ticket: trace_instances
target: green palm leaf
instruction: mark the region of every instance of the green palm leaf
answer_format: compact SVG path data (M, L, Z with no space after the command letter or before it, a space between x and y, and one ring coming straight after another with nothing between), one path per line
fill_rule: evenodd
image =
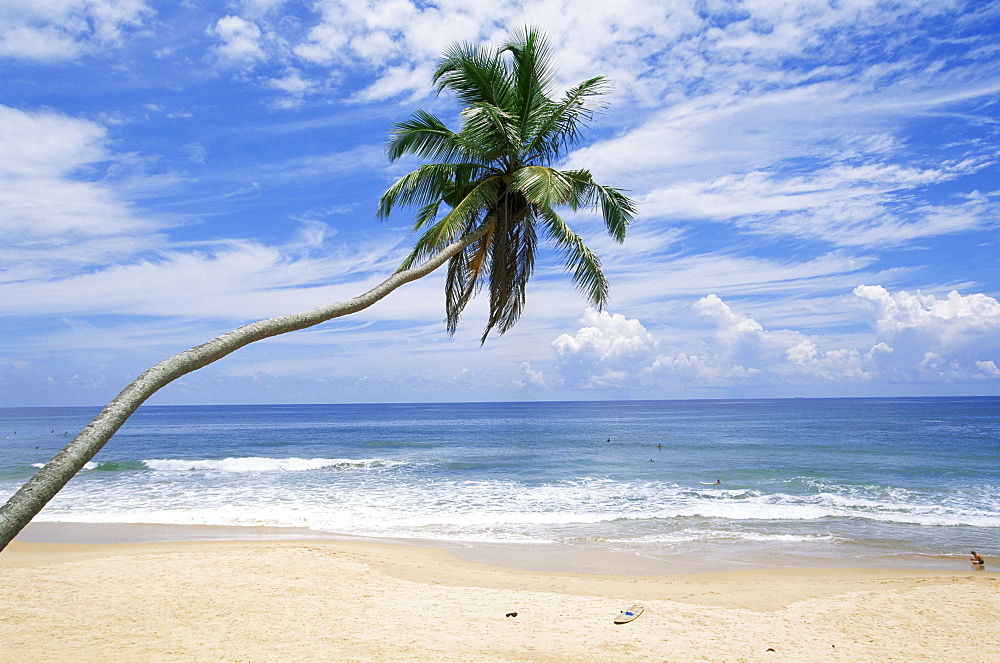
M425 159L448 161L462 158L463 148L456 134L449 129L442 121L433 115L419 109L410 120L399 123L395 126L392 137L387 145L387 154L392 162L409 153Z
M502 334L514 325L524 310L526 287L535 266L539 225L559 253L575 284L595 307L607 303L609 286L599 259L554 211L559 207L599 209L610 236L621 242L636 212L634 204L620 189L596 184L587 170L563 171L550 167L581 139L581 132L601 106L597 99L610 89L607 80L599 76L585 80L555 100L550 93L553 77L549 47L543 35L533 28L514 31L498 48L458 44L446 50L432 78L438 93L451 92L463 105L460 130L452 131L438 117L418 109L409 120L396 124L386 150L393 161L409 155L436 161L401 177L379 200L378 218L386 218L397 205L416 207L415 228L422 231L401 270L434 255L462 236L477 237L449 260L445 288L448 333L454 333L465 306L483 287L489 290L489 314L482 341L495 329Z
M594 77L572 88L559 103L551 104L539 119L539 124L530 143L524 147L527 154L540 159L554 160L581 138L581 131L592 118L596 109L594 104L590 103L590 98L607 93L610 87L605 77Z
M562 218L551 209L545 209L541 215L547 234L561 252L567 269L573 273L572 279L574 284L584 293L590 303L599 309L603 308L609 293L609 284L601 268L601 262L598 256L586 246L580 237L572 231Z
M560 171L544 166L525 166L514 173L511 177L510 187L519 191L531 202L540 206L567 205L573 193L574 183L563 175Z
M445 90L452 92L461 101L469 105L480 103L487 103L500 107L506 107L511 94L506 67L499 50L467 44L458 44L449 48L441 59L432 79L439 93Z

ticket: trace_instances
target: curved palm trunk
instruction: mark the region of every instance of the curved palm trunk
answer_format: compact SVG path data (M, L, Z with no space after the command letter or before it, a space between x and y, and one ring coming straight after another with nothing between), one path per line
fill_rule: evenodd
M153 366L133 381L113 400L61 451L21 487L0 509L0 552L85 464L90 461L141 404L161 388L186 374L208 365L249 344L270 337L313 326L328 320L360 311L379 301L400 286L429 274L483 235L491 223L487 223L446 247L425 263L396 273L371 290L357 297L300 313L281 316L252 323L222 335L208 342L175 355Z

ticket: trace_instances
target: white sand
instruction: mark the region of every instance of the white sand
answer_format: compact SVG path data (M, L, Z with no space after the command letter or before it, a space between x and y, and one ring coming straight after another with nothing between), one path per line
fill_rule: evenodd
M444 551L406 546L319 541L86 544L15 543L0 554L0 661L12 661L871 661L1000 662L1000 576L990 571L929 571L796 569L664 576L592 576L518 571L464 562ZM615 626L612 618L637 601L645 605L645 613L630 624Z

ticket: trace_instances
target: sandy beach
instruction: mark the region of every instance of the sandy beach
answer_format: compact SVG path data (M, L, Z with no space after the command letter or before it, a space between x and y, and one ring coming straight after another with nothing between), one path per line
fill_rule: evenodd
M997 573L959 568L955 570L776 569L671 575L589 575L517 570L465 561L444 550L402 545L317 540L281 541L181 541L157 543L50 543L14 541L0 556L0 661L274 661L279 660L392 661L1000 661L1000 586ZM635 603L645 606L642 615L630 624L614 625L614 617Z

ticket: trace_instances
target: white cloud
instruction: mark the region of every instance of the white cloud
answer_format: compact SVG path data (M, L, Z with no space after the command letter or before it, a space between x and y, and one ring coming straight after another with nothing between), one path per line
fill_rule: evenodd
M5 239L0 245L0 281L5 285L0 310L11 315L119 314L238 320L286 313L353 296L392 273L401 257L397 242L403 239L401 232L373 240L336 244L326 241L336 233L325 224L305 219L300 234L280 246L267 246L259 242L240 239L201 244L171 245L163 232L165 221L146 217L123 195L121 183L107 180L107 170L121 158L110 149L111 140L104 126L52 112L27 112L0 105L0 233ZM313 176L355 168L366 159L374 162L376 149L365 147L342 154L314 160L296 160L296 176ZM400 306L386 316L419 317L412 306ZM205 149L196 144L185 148L192 160L204 159Z
M862 381L873 379L876 375L870 370L878 353L891 353L893 349L881 341L865 352L855 349L837 349L820 352L815 344L809 339L803 341L798 345L785 350L788 361L803 368L806 373L834 382L853 379Z
M969 176L994 164L990 150L972 146L956 159L942 162L939 154L909 156L909 163L899 164L900 140L892 136L913 119L902 115L904 110L917 116L935 111L933 100L917 101L896 87L874 92L855 80L845 79L745 95L710 94L679 101L617 137L579 150L570 157L571 166L589 166L604 181L627 182L642 193L637 197L642 218L701 219L733 223L757 234L817 239L840 246L867 246L905 243L916 239L984 227L997 215L996 199L980 195L939 205L927 205L925 190ZM919 98L934 89L945 95L938 82L910 82L909 95ZM801 175L803 162L809 163L810 175Z
M433 74L433 68L428 65L415 67L411 65L405 64L387 68L385 73L372 84L357 93L356 98L363 101L375 101L394 97L401 94L411 93L410 100L415 100L422 96L426 93L428 83L431 79Z
M527 386L540 387L546 386L545 377L543 371L535 370L529 362L522 362L521 367L521 378L515 382L515 386L522 388Z
M820 49L835 53L854 52L856 45L849 35L832 41L835 28L848 28L860 33L879 30L884 21L915 22L952 9L953 3L928 2L891 8L874 2L838 3L767 3L747 2L709 6L689 0L673 0L652 3L639 0L620 0L614 3L585 0L568 4L563 0L498 0L486 3L445 0L431 4L405 0L321 0L313 6L318 15L304 39L289 34L286 46L304 61L327 66L360 63L379 73L404 62L423 68L433 62L447 45L463 41L497 41L508 30L526 24L542 25L551 38L563 83L572 83L599 71L616 81L620 94L638 101L657 101L694 82L722 81L722 87L775 85L774 62ZM250 18L262 12L243 11ZM800 72L800 79L816 72Z
M280 108L285 108L289 109L301 106L309 94L315 93L323 89L321 85L310 79L302 77L301 72L294 69L288 69L283 77L270 79L267 84L272 88L283 92L287 95L278 100L275 105Z
M108 148L109 140L105 128L92 122L70 118L54 112L27 112L0 105L0 233L6 238L0 251L4 264L18 266L0 277L5 280L29 278L43 269L40 260L51 266L65 262L98 263L111 257L140 250L154 241L157 225L134 210L127 200L99 178L108 163L117 158Z
M275 88L282 90L291 94L301 94L309 90L314 87L314 83L301 77L298 71L291 71L282 78L278 79L272 79L268 84Z
M721 221L732 221L758 234L783 235L820 239L841 246L870 246L904 242L914 239L970 229L986 222L995 206L982 196L975 196L947 207L900 205L909 195L899 196L895 193L946 181L974 172L987 162L946 164L933 169L920 169L893 164L872 162L864 165L834 164L826 168L819 168L810 175L785 177L759 170L739 175L725 175L712 180L680 182L652 191L643 198L642 208L645 213L670 218L703 218ZM895 211L900 206L907 217Z
M557 355L557 364L564 379L572 384L589 388L599 388L623 383L643 365L655 347L655 340L637 319L629 319L622 315L588 309L580 322L584 325L574 335L562 334L550 343Z
M802 342L802 334L786 330L769 331L751 317L735 311L719 297L713 294L700 299L692 305L691 309L695 314L713 321L716 330L711 336L703 339L699 347L692 347L684 356L684 360L681 364L688 378L713 382L720 380L744 380L751 377L762 377L769 372L784 372L786 351ZM662 367L677 369L677 358L668 355L656 358L660 365L654 363L653 370ZM693 368L699 368L698 372L692 373Z
M943 338L966 332L981 333L1000 328L1000 302L983 294L962 295L956 291L949 292L946 297L939 299L933 294L927 295L919 292L912 294L903 290L891 295L884 287L861 285L854 290L855 295L872 303L876 311L876 328L881 332L895 333L910 329L918 329L930 331Z
M896 375L930 379L953 380L987 376L993 377L989 367L1000 359L1000 302L983 294L962 295L954 290L942 298L932 295L902 291L891 293L880 286L860 286L853 291L856 296L872 304L874 316L873 324L881 339L894 349L894 364L883 366L886 371Z
M916 380L938 382L991 379L1000 378L1000 302L983 294L961 295L953 291L945 298L902 292L892 294L880 286L859 286L853 294L876 305L870 333L856 336L864 345L853 347L837 346L837 338L786 329L769 329L750 316L734 309L715 294L699 298L689 309L696 316L713 322L708 334L683 319L674 322L690 329L686 336L668 341L650 334L639 320L589 311L583 320L587 325L573 335L563 333L552 342L561 377L570 384L584 388L631 385L655 390L677 384L709 387L751 385L770 387L822 383L845 385Z
M631 83L638 74L652 70L647 60L675 41L682 32L696 32L701 22L688 2L652 3L629 0L612 5L596 2L577 3L570 11L561 0L500 0L488 3L469 3L462 0L445 0L430 5L406 0L375 2L368 0L322 0L313 6L318 15L302 40L297 33L289 33L269 52L270 59L283 60L291 52L301 63L329 67L362 67L376 73L377 80L362 93L365 99L386 98L397 94L422 95L430 92L429 79L424 75L448 45L458 42L497 42L509 30L525 24L545 25L560 64L561 82L564 86L593 75L595 59L600 60L600 69L627 89L639 92ZM244 17L255 18L261 14L244 11ZM274 23L269 28L279 32L281 27Z
M218 37L221 42L215 49L217 54L225 61L247 65L257 61L267 59L264 50L260 42L263 35L261 28L255 23L238 16L229 15L219 19L210 32Z
M240 240L174 248L162 247L150 258L55 278L24 280L7 284L0 311L17 315L72 314L120 314L233 320L237 321L289 313L356 296L391 274L401 256L394 245L381 242L367 246L323 245L330 233L315 222L306 222L301 234L285 246L273 247L250 241ZM408 306L398 306L389 315L408 319L413 313Z
M27 60L52 61L69 60L101 47L113 46L119 43L125 31L140 26L143 20L155 13L141 0L5 0L0 6L0 55Z
M995 361L977 361L976 365L982 372L985 376L993 378L1000 378L1000 367L998 367Z
M584 325L575 335L564 334L555 339L552 344L560 356L579 356L584 355L598 361L615 361L641 354L653 346L653 338L638 320L628 319L622 315L587 309L581 321Z

